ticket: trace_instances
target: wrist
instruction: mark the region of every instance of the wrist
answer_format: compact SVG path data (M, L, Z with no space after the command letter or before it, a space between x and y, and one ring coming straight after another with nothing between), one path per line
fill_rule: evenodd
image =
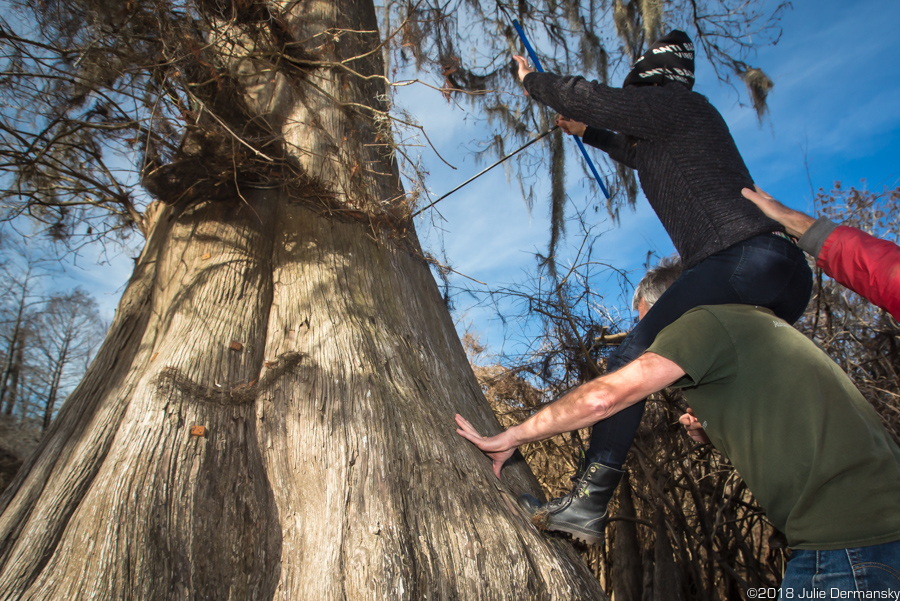
M813 222L802 234L799 238L798 243L799 247L814 257L818 257L826 240L838 226L837 224L832 222L825 217L821 217Z
M521 438L521 429L520 424L509 428L503 432L503 441L507 450L516 448L525 443L526 441Z
M800 212L794 212L788 216L784 223L787 233L797 238L802 237L813 224L816 220L813 218Z

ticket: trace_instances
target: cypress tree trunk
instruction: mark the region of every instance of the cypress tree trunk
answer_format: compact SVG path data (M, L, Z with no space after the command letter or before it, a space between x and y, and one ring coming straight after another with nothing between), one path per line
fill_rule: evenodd
M407 218L395 166L379 144L384 131L353 115L352 103L380 107L378 79L362 80L338 69L319 69L313 88L280 72L253 69L252 47L240 56L234 39L218 38L258 120L281 134L288 153L314 183L306 197L294 190L240 188L234 199L154 206L147 214L148 239L105 342L80 386L70 395L37 451L0 499L0 599L589 599L604 598L599 585L567 543L542 535L515 509L515 495L539 488L523 463L507 469L502 485L492 476L488 460L454 432L453 413L462 412L486 433L499 428L479 388ZM374 32L374 7L366 0L296 2L295 38L305 41L331 27ZM377 36L335 37L335 56L355 56L372 49ZM378 52L353 65L361 73L381 74ZM204 436L191 435L192 426L204 426Z

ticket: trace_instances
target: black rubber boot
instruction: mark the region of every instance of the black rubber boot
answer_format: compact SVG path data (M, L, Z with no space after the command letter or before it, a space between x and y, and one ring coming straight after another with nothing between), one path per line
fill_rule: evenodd
M542 504L535 497L526 494L519 497L519 504L531 517L532 521L541 529L564 532L588 544L599 544L604 538L604 530L608 517L608 504L624 472L598 463L593 463L588 466L569 494Z
M537 498L529 494L524 494L519 497L518 502L521 507L526 510L529 516L533 516L543 505ZM575 473L570 477L570 481L573 482L573 490L583 476L588 467L584 450L582 448L579 452L578 461Z

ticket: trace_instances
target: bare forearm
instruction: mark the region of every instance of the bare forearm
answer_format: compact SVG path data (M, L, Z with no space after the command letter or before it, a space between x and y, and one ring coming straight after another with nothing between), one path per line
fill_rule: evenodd
M787 233L792 236L799 238L806 232L815 221L813 217L787 207L757 187L755 191L745 187L742 191L743 196L752 202L768 217L784 226Z
M599 379L582 385L570 391L523 422L510 428L507 433L517 446L523 444L540 440L559 434L587 427L608 416L604 401L604 384Z
M509 430L510 436L521 444L540 440L558 434L586 427L611 416L667 386L684 375L684 371L673 362L653 353L645 353L635 361L616 371L586 383L572 390L525 421Z
M815 221L815 218L798 211L793 210L782 206L780 210L776 210L767 216L782 224L788 234L797 238L801 237Z
M466 420L460 415L456 415L457 433L474 444L492 459L495 474L499 477L501 468L518 446L591 425L616 413L677 380L685 373L679 366L670 360L653 353L647 352L636 360L617 371L577 387L520 424L494 436L484 437Z

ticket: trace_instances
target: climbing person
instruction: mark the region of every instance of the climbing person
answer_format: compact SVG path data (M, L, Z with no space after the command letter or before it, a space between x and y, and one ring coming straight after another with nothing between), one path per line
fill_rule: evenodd
M667 386L681 387L692 411L681 418L694 440L712 442L734 465L773 525L785 534L792 553L784 575L780 599L795 598L817 599L840 592L840 597L895 598L900 587L900 452L878 416L846 374L815 344L768 309L740 304L706 305L688 311L663 330L644 354L620 369L578 386L524 421L496 435L484 438L464 417L456 415L457 432L490 457L496 475L519 445L579 429L620 412ZM611 479L609 470L590 464L567 503L586 517L577 538L596 543L597 529L589 523L607 512L603 497Z
M798 246L816 259L817 265L829 276L891 314L895 319L900 320L900 246L892 242L874 237L857 228L837 224L824 217L814 218L801 212L790 209L757 187L754 191L746 187L742 191L743 196L755 204L769 217L782 224L788 234L798 239Z
M565 116L558 121L565 129L583 136L584 142L604 150L613 159L637 170L643 191L669 235L685 267L681 277L654 304L608 360L607 371L615 371L640 356L664 328L698 305L739 303L766 307L791 324L804 312L812 290L812 274L801 250L789 239L781 225L767 217L740 193L754 183L722 117L704 96L692 91L694 80L694 47L686 33L675 30L652 44L628 74L621 89L577 77L534 72L523 57L515 56L519 77L530 97ZM623 473L622 469L645 408L641 400L621 411L594 423L583 469L576 474L576 485L567 496L536 507L526 499L520 500L526 511L542 514L548 530L587 530L592 541L603 539L604 511ZM594 491L589 509L575 493L587 478L602 474L603 486Z

